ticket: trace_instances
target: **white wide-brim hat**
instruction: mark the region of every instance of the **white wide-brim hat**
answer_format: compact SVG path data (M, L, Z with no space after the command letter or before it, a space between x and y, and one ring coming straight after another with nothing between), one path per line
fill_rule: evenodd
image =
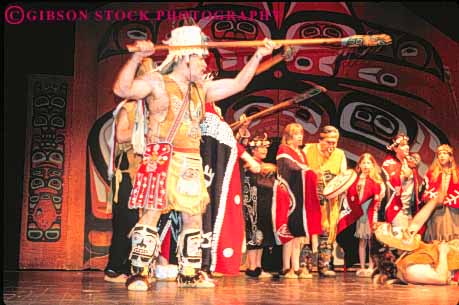
M206 41L206 36L202 32L199 26L192 25L190 26L182 26L175 29L171 31L171 37L167 41L163 41L163 43L172 46L188 46L205 45ZM168 54L164 61L154 70L161 71L172 62L183 56L187 56L195 54L198 55L203 56L208 54L208 49L204 47L192 47L188 48L184 48L170 49Z

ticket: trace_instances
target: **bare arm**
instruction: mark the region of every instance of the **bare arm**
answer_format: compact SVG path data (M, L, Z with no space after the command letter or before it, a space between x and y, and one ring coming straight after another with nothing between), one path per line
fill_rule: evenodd
M248 153L246 151L241 155L241 159L245 162L245 165L248 169L250 171L253 173L259 173L261 169L261 165Z
M250 126L251 121L247 120L246 115L244 114L242 114L239 119L240 121L243 120L244 122L241 126L237 131L235 136L236 140L240 141L241 137L242 139L246 139L248 143L248 139L250 136L250 131L248 130L249 124Z
M265 40L265 47L258 48L254 55L247 63L244 67L238 74L235 78L231 79L224 79L213 81L209 81L204 84L206 92L206 100L215 102L226 98L240 92L245 89L254 76L261 59L265 56L272 53L272 51L275 47L277 48L281 46L276 46L269 40Z
M130 124L128 117L128 113L125 108L122 108L119 113L116 120L117 120L116 129L116 137L118 142L121 143L126 143L130 142L132 134L133 124Z
M155 51L142 51L134 53L122 68L119 73L114 85L113 90L115 94L122 98L135 99L139 99L143 98L152 92L152 82L148 80L147 75L138 78L135 78L136 72L140 64L145 57L152 55ZM154 48L152 41L136 41L136 46L143 50L150 50ZM150 78L152 74L148 74Z
M416 214L413 218L408 228L408 232L410 232L410 234L416 234L426 222L429 218L430 216L437 207L442 205L445 197L445 194L439 192L436 197L433 198L428 201Z

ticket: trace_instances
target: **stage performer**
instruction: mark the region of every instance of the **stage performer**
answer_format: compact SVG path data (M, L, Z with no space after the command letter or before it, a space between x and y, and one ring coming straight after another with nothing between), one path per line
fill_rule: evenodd
M339 130L333 126L327 125L321 129L318 143L307 143L303 150L306 156L306 164L318 175L318 191L321 207L323 234L319 237L320 241L318 249L313 245L312 250L315 264L316 260L315 257L318 256L317 263L320 276L337 276L333 269L333 247L336 240L336 228L339 215L340 202L341 196L328 200L323 196L323 189L335 176L343 172L347 169L347 164L346 157L342 149L337 148L339 137Z
M387 147L394 154L389 154L384 160L382 164L382 171L386 186L386 197L382 204L385 209L385 220L396 227L408 227L414 215L417 211L419 203L418 192L419 179L416 167L419 160L415 160L410 155L409 139L403 132L393 138L393 143Z
M275 235L278 244L283 244L283 269L281 275L286 278L313 278L309 271L305 266L300 266L300 254L302 244L308 243L317 239L318 234L322 233L321 224L321 216L319 200L317 190L317 176L305 163L306 157L300 148L303 144L303 139L304 131L301 125L297 123L291 123L285 127L282 137L282 141L276 156L278 173L278 179L282 182L275 187L275 197L273 211L275 214L273 218L275 229ZM285 188L288 194L285 196Z
M273 188L277 173L275 164L263 162L267 155L270 144L266 132L263 136L256 136L247 143L253 157L260 166L260 173L253 173L247 169L245 172L243 191L243 207L245 222L245 229L247 256L247 268L245 272L247 276L258 278L269 278L273 276L270 273L264 272L262 268L262 260L263 248L269 247L275 245L272 218L272 212Z
M453 154L453 150L451 146L444 144L437 147L435 158L430 168L427 172L424 179L425 189L421 201L426 202L435 197L440 192L444 193L445 197L442 205L435 209L433 213L427 222L427 228L424 234L424 240L427 242L434 240L440 240L449 241L453 239L459 239L459 169L456 164Z
M141 161L141 157L134 153L131 141L132 126L134 125L136 104L135 100L134 101L124 102L118 106L113 113L114 118L112 133L116 140L113 144L113 163L109 164L109 176L111 183L111 191L108 199L108 206L112 214L112 236L108 256L108 262L104 272L104 280L110 282L121 283L125 283L130 273L130 262L128 258L131 248L131 242L128 236L130 232L139 219L138 210L133 210L128 208L129 198L137 169Z
M349 252L356 252L354 248L352 247L355 243L343 238L346 232L345 230L350 230L351 236L358 239L358 253L360 268L356 271L356 275L360 277L371 277L375 265L373 260L370 256L368 269L365 269L367 246L370 247L370 240L373 234L372 229L373 223L376 223L381 200L384 196L385 192L385 188L378 164L372 155L368 153L365 153L360 156L355 169L356 175L354 180L347 190L342 206L338 223L337 234L337 242L344 250L346 255ZM348 254L345 258L346 266L350 263Z
M377 239L386 246L381 246L375 257L378 269L373 273L373 280L375 283L388 284L401 283L440 285L458 284L459 276L459 239L453 239L447 242L443 241L434 240L430 243L425 243L421 241L421 236L417 233L428 217L437 207L443 205L445 194L442 194L429 200L413 218L413 223L416 223L416 229L412 225L408 228L393 227L390 223L377 223L375 233ZM391 251L389 247L399 250L395 252Z
M148 290L152 264L159 252L159 239L156 227L161 214L170 210L180 211L183 224L179 237L178 252L179 273L177 279L180 287L214 287L215 285L201 269L201 229L202 215L209 201L199 149L201 134L200 124L204 116L206 102L217 102L243 90L251 80L262 57L272 53L275 44L266 38L264 47L259 47L254 55L234 79L223 79L215 81L203 79L206 66L203 56L208 53L203 34L198 26L183 26L172 30L170 39L164 42L170 46L187 45L192 46L203 45L203 47L171 48L166 58L158 67L155 72L146 74L138 78L134 78L135 72L141 60L155 53L152 41L136 41L133 47L137 50L120 71L114 86L114 93L123 98L136 99L147 98L146 109L137 109L137 114L144 117L144 124L139 124L133 137L135 151L143 154L143 161L137 173L129 204L130 208L143 208L143 215L132 230L132 250L130 255L132 273L126 283L129 290ZM232 252L225 255L231 256Z
M210 198L210 202L203 216L202 268L213 276L232 275L239 273L242 256L242 247L244 236L244 219L242 209L242 161L251 173L259 173L260 166L245 149L250 136L248 129L250 121L246 121L238 130L235 137L230 126L223 119L220 108L214 103L206 103L206 112L201 127L202 138L200 148L207 184L207 188ZM289 48L281 55L277 55L261 62L256 71L256 75L265 71L288 56ZM232 251L232 255L226 255L224 251ZM245 115L240 119L245 120Z
M206 103L206 111L205 118L201 125L202 139L200 147L207 187L210 198L210 202L203 215L202 227L203 233L202 246L202 269L216 277L226 274L231 275L238 274L242 253L242 248L244 236L244 221L242 209L242 187L241 176L242 165L241 160L245 163L250 171L256 173L260 172L260 166L235 138L232 130L222 117L219 107L212 103ZM231 255L226 254L231 251Z
M131 241L128 235L139 219L139 210L128 208L129 198L137 171L142 160L142 156L134 153L132 142L132 135L136 122L135 118L138 105L137 101L129 100L123 100L113 112L112 132L109 144L110 148L110 159L107 169L107 175L111 184L111 191L108 198L107 211L112 213L112 237L108 255L108 262L104 272L104 280L117 283L125 283L130 273L130 262L128 258L131 250ZM161 216L158 225L158 231L161 243L161 254L157 268L166 267L170 261L174 261L175 250L177 243L177 237L180 227L180 219L178 213L172 211ZM150 73L156 68L152 58L144 58L136 73L137 78L146 73ZM176 268L168 268L168 278L172 277L176 278ZM158 270L155 270L155 275L158 279Z
M104 280L119 283L125 283L130 273L130 263L128 257L131 250L131 241L128 236L134 225L139 221L139 210L128 208L129 198L137 171L142 160L141 155L134 153L131 141L135 122L135 114L139 103L131 100L125 100L113 111L114 119L112 129L112 139L110 145L111 157L108 173L111 183L111 192L109 197L113 199L108 201L108 210L112 211L112 238L109 253L108 263L106 267ZM155 271L156 279L165 280L175 279L177 274L175 266L168 263L176 263L174 257L177 244L177 235L180 230L181 223L179 213L174 211L161 215L157 229L160 237L161 247L161 253ZM151 58L145 58L138 70L137 75L141 75L146 67L153 67ZM165 278L163 270L168 270Z

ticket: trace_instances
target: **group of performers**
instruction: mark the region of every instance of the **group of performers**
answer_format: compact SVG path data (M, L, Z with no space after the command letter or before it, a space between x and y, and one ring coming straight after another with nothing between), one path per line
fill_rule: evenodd
M114 86L114 93L125 100L115 109L111 160L108 168L113 190L113 235L104 279L113 282L125 282L128 289L145 291L156 278L175 278L180 287L210 288L215 286L214 275L238 274L245 247L246 253L247 276L260 278L273 276L262 268L261 259L264 248L282 244L282 269L279 275L284 278L311 278L314 263L321 276L335 276L332 253L339 234L348 231L354 224L355 237L359 239L360 276L371 274L377 263L370 260L369 269L365 269L366 249L374 232L373 226L381 215L395 227L407 228L415 222L412 218L421 207L418 190L421 182L410 154L407 137L400 134L389 148L396 153L383 160L381 176L376 160L368 153L361 156L348 187L336 196L328 196L325 190L333 179L348 172L344 151L338 148L339 130L332 126L323 126L318 143L303 144L304 129L294 122L283 129L282 142L277 151L276 164L264 163L270 143L266 135L258 135L240 142L222 117L216 102L242 91L256 74L262 58L280 46L267 38L235 78L214 80L206 77L205 47L195 47L205 43L206 37L197 25L184 25L173 30L166 45L191 47L170 48L166 58L157 68L148 57L154 53L154 45L149 41L137 41L133 47L137 50L121 69ZM429 240L451 240L459 237L458 174L451 149L447 144L438 148L436 161L426 176L424 197L435 201L443 193L444 203L429 219L427 233ZM174 262L179 266L174 269L158 268Z
M386 223L375 223L375 248L372 252L377 265L377 270L373 275L376 282L396 282L426 284L445 284L459 282L459 193L458 176L459 172L453 154L453 148L446 144L439 145L436 149L435 158L422 180L416 170L415 164L419 162L419 155L413 154L410 158L408 140L405 134L397 137L391 147L396 155L386 158L383 164L383 171L387 177L387 189L386 196L390 196L386 206Z

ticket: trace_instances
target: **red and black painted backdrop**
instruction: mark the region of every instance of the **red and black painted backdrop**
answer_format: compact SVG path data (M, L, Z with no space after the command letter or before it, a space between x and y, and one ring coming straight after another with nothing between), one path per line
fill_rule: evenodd
M195 11L196 21L212 41L251 40L257 39L326 38L344 37L356 34L387 33L393 38L393 45L373 48L346 49L320 46L296 47L293 58L283 62L256 77L244 91L219 103L228 122L236 121L242 113L251 114L276 104L316 85L324 86L328 91L298 108L290 109L252 123L250 127L252 133L266 132L271 139L278 140L284 126L292 122L299 122L306 131L306 141L317 141L319 127L329 124L337 126L342 134L339 146L344 149L351 164L364 152L371 152L378 161L382 160L392 137L399 132L405 132L410 137L412 150L422 155L421 173L433 160L435 148L441 143L448 143L459 149L458 124L458 47L456 42L397 3L348 3L344 2L270 3L189 2L172 4L160 3L113 3L100 8L110 10L149 10L148 21L101 21L87 20L76 23L75 74L67 115L60 115L65 124L65 165L59 172L63 182L61 210L52 210L53 204L46 212L51 223L64 210L67 215L58 226L62 238L48 241L30 239L28 230L33 227L36 235L45 230L33 209L40 202L31 202L31 195L25 190L21 245L21 268L104 268L111 234L111 215L107 210L106 198L108 189L106 171L108 158L107 139L110 133L111 112L119 100L113 94L111 89L118 70L129 57L124 46L138 39L150 39L159 45L176 24L171 18L175 13ZM254 52L254 49L212 49L208 64L221 77L234 77ZM64 256L64 260L43 253L54 244L59 244ZM159 10L170 13L170 18L156 18ZM165 53L158 52L152 58L159 63L164 57ZM25 183L30 183L31 170L27 169Z

